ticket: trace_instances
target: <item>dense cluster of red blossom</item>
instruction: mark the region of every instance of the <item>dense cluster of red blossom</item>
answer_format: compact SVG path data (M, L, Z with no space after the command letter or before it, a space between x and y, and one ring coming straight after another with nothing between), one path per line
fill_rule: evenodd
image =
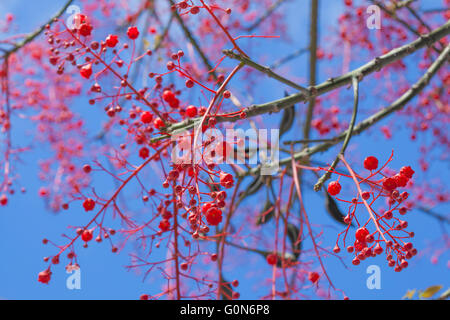
M272 1L227 1L230 8L200 0L171 2L171 6L163 9L170 21L179 19L185 36L166 34L163 22L155 18L152 26L141 27L138 18L148 10L156 14L156 3L144 0L138 9L129 9L123 31L109 32L102 37L96 33L102 26L94 9L76 15L72 29L60 17L45 26L45 44L30 43L22 49L48 77L48 86L54 88L50 96L43 95L45 84L29 77L24 84L25 90L15 90L8 82L9 74L24 72L23 63L17 55L11 55L1 70L2 91L12 107L0 111L0 126L3 133L10 130L10 112L32 106L40 140L49 141L56 158L41 161L41 176L45 184L38 192L55 211L75 208L88 214L88 223L73 228L72 235L64 235L65 243L61 245L47 239L42 243L54 245L56 253L43 259L48 265L38 276L38 281L47 284L51 281L52 269L65 255L68 269L78 268L77 246L80 241L85 249L93 242L109 241L113 253L119 252L130 241L138 242L143 251L132 255L131 269L146 269L146 275L157 268L168 284L161 293L143 294L140 299L167 298L240 298L238 278L228 282L224 269L226 249L234 249L263 256L272 271L267 298L303 297L303 291L313 287L317 295L329 298L336 292L347 298L341 290L334 287L323 263L324 256L340 254L341 249L352 255L352 265L359 265L363 260L385 254L388 265L398 272L408 267L408 260L418 254L412 242L415 233L408 230L407 216L415 204L426 206L446 202L449 196L447 191L414 182L419 168L404 165L397 172L388 167L394 156L393 152L382 166L376 156L368 156L362 161L353 160L351 151L341 155L341 163L337 168L294 160L273 178L250 175L250 166L220 165L206 160L210 155L203 154L199 160L186 164L172 163L171 156L174 146L187 136L176 138L173 129L183 124L195 146L199 133L224 129L226 120L249 122L244 105L250 102L231 81L240 75L249 83L249 95L259 76L252 77L257 71L244 69L242 64L230 68L221 50L229 46L242 57L259 59L251 46L247 47L237 40L287 35L283 14L274 9L255 26L251 25ZM345 11L339 18L338 36L329 44L336 47L319 46L315 54L318 61L326 63L342 53L342 72L349 72L351 57L381 55L415 38L391 16L383 12L383 30L374 40L368 29L351 27L365 24L365 4L344 0ZM419 94L419 99L398 113L399 117L410 116L400 123L408 128L412 142L420 135L431 132L436 142L422 147L422 155L438 145L448 145L448 99L450 74L448 69L437 73L438 80ZM321 233L313 229L304 206L299 176L297 170L318 174L330 173L333 179L324 190L341 207L347 207L347 213L336 219L346 227L338 235L334 249L326 250L320 243ZM339 134L349 126L345 120L348 110L341 106L344 94L337 90L316 98L311 128L321 138ZM85 125L71 106L74 99L88 87L88 106L105 113L106 122L101 129L100 139L107 136L112 140L87 152ZM126 186L133 183L139 188L138 197L146 213L139 217L121 204L118 197ZM95 175L102 173L110 175L118 186L102 195L94 187ZM13 194L13 181L8 164L0 190L0 206L8 205L8 193ZM400 77L395 84L383 89L383 96L397 96L408 91L409 82ZM438 54L428 47L417 59L419 69L428 69ZM380 70L376 78L407 69L405 63L400 59ZM228 150L243 141L218 143L211 153L226 159ZM264 189L262 214L258 199L246 208L238 208L247 196L261 194ZM155 40L155 47L143 46L145 35L158 33L161 39ZM114 9L113 1L103 0L99 6L104 16ZM379 128L386 140L392 136L396 123ZM208 264L203 261L214 262L217 270L202 275L198 270ZM166 259L153 259L154 251L162 246L167 248ZM118 229L108 227L110 215L120 218ZM212 135L202 143L200 150L217 143ZM423 35L432 29L422 23L416 32ZM428 160L424 156L420 161L421 171L427 172ZM142 82L135 80L134 68L144 73ZM242 183L247 176L256 179L243 190ZM441 51L448 43L445 37L436 42ZM11 145L7 146L5 164L11 161ZM191 23L202 27L187 32ZM264 232L267 222L271 222L272 228ZM312 248L303 248L308 238ZM100 159L100 153L108 158L104 163ZM194 59L193 49L202 58ZM196 120L199 130L190 126ZM214 64L208 63L208 56L213 57ZM151 62L152 69L144 67Z

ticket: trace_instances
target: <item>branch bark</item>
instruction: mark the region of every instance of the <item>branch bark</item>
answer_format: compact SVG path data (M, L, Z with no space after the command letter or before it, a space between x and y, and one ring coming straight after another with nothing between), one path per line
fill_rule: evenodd
M312 97L317 97L335 89L350 84L354 75L361 75L362 78L372 73L413 53L418 50L431 44L450 34L450 20L447 23L427 34L420 37L414 41L391 51L370 61L362 66L336 78L331 78L324 82L308 89L308 95L302 92L293 94L283 98L265 103L252 105L241 111L246 113L247 118L263 114L278 112L299 102L306 101ZM166 128L165 133L158 137L153 138L151 142L154 143L169 138L172 133L180 132L194 128L202 118L196 118L190 119L173 124ZM217 122L234 122L241 119L238 114L233 116L215 116Z
M431 79L444 64L446 63L450 56L450 43L421 78L406 92L389 106L383 109L362 121L355 126L353 131L353 135L359 134L391 114L402 109L410 101L428 84ZM310 148L307 148L295 154L294 155L295 160L306 158L313 154L326 151L327 150L342 140L347 136L348 129L329 142L323 143ZM290 157L280 160L280 165L288 165L291 161L291 157ZM259 167L256 167L251 170L246 172L244 175L255 174L259 172Z

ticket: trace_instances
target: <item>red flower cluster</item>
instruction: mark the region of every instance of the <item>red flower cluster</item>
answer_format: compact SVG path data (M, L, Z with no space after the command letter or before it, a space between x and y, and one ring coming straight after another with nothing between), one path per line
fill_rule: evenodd
M403 240L414 236L414 234L405 230L408 226L407 222L394 217L395 212L403 216L408 212L407 207L401 206L408 197L408 192L401 193L396 189L406 186L408 181L413 177L414 171L408 166L402 167L398 174L389 177L383 176L383 178L378 180L374 179L377 175L382 175L381 171L392 159L392 155L383 167L377 170L378 166L378 159L372 156L368 157L364 160L364 168L372 172L369 176L364 178L358 175L345 163L357 185L358 195L350 201L349 214L344 218L344 222L348 224L347 230L339 234L334 251L336 253L340 252L340 248L338 244L339 238L344 233L344 244L353 221L359 226L355 233L355 239L354 244L346 247L347 252L354 253L355 256L352 262L355 266L367 258L374 257L384 252L386 253L389 266L395 267L395 271L399 271L407 267L409 263L405 260L412 258L417 252L410 242L406 242ZM389 208L379 215L374 208L375 201L383 196L388 199ZM357 207L362 205L368 211L369 217L365 223L361 222L361 217L356 214ZM340 192L340 186L336 187L336 181L329 184L328 191L332 196ZM361 191L361 185L369 185L370 191ZM370 223L374 224L375 230L371 232L368 228Z

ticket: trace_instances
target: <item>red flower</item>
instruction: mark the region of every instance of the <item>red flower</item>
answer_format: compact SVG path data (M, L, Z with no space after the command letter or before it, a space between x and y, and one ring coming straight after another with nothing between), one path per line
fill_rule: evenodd
M233 186L234 182L233 176L231 174L223 172L221 172L220 175L220 183L223 187L227 188L231 188Z
M83 206L86 212L88 211L92 211L94 209L95 205L95 201L93 199L89 198L88 198L83 202Z
M149 149L145 147L144 147L142 148L141 148L139 152L139 156L144 159L148 158L149 156Z
M400 175L402 175L410 179L412 178L415 172L410 166L405 166L400 169Z
M215 207L213 207L209 209L206 214L206 219L209 225L215 226L219 224L222 220L222 211Z
M308 278L312 283L316 283L319 280L320 276L317 272L309 272L308 274Z
M85 36L85 37L91 35L91 32L93 28L92 25L91 25L87 23L82 23L84 24L81 24L78 30L79 30L80 35Z
M409 179L405 176L400 174L398 174L393 177L395 180L397 186L400 187L405 187Z
M390 177L383 179L383 188L387 190L387 191L391 191L397 188L397 184L395 179L391 177Z
M48 269L43 271L38 274L38 281L45 284L48 284L51 279L51 274L52 274L50 270Z
M106 39L106 44L107 46L112 48L116 46L118 42L118 36L116 35L112 35L110 34Z
M128 37L133 40L137 39L139 35L139 32L137 27L129 27L127 33Z
M84 66L80 69L80 74L83 78L88 79L89 79L92 74L92 65L90 64L88 64Z
M170 221L166 219L165 219L160 222L159 227L163 233L164 232L165 232L169 230L170 228Z

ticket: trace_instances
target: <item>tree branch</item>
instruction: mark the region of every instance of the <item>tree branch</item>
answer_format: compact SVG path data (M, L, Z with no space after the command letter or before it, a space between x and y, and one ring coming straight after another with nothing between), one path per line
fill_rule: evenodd
M253 24L246 28L246 32L250 32L256 28L266 19L284 2L287 0L278 0L270 6L264 13L261 17L256 20Z
M398 17L395 11L392 11L381 3L380 1L374 0L370 0L371 2L379 7L387 14L393 19L399 23L409 31L417 36L421 36L420 32L413 27L412 28L411 24ZM434 50L438 53L442 52L440 50L434 46L432 46L433 50Z
M231 50L223 50L223 53L230 58L237 60L244 63L244 64L253 68L280 82L285 84L289 86L306 94L310 93L307 89L295 83L290 80L285 78L274 72L268 67L263 66L251 60L251 59L240 54L235 53Z
M46 25L52 24L53 23L55 19L59 18L66 10L71 4L74 0L70 0L66 2L66 3L48 22L42 25L37 29L33 32L31 33L20 42L17 44L11 49L6 51L6 53L0 58L5 59L6 59L12 54L16 52L23 47L40 35L45 29Z
M318 31L318 0L311 0L311 10L310 33L310 41L309 48L310 52L309 59L309 83L311 87L316 86L317 60ZM315 98L310 99L303 128L303 138L307 140L310 137L311 123L315 106ZM304 145L307 146L307 144Z
M423 76L406 92L389 106L383 109L362 121L355 126L353 131L353 135L359 134L376 123L393 113L400 110L425 87L440 68L446 63L450 56L450 43L429 68ZM293 155L296 161L297 160L308 157L313 154L326 151L327 150L342 140L347 136L348 129L329 142L323 143L303 150ZM253 175L259 172L260 168L259 166L241 175ZM278 163L281 165L288 165L291 161L291 157L283 159Z
M312 96L316 97L324 94L337 88L342 87L350 83L354 75L361 75L362 78L378 70L409 55L433 42L437 41L444 37L450 33L450 21L449 21L429 34L424 35L410 43L395 49L370 61L357 69L335 78L331 78L324 82L309 89L309 94L305 94L301 92L273 101L262 104L249 106L242 111L246 113L247 118L268 113L278 112L299 102L308 100ZM196 118L194 119L188 119L171 125L167 127L163 135L154 138L150 141L153 143L169 138L172 133L180 132L191 129L202 119ZM215 118L218 122L234 122L240 120L240 115L226 116L217 115Z

